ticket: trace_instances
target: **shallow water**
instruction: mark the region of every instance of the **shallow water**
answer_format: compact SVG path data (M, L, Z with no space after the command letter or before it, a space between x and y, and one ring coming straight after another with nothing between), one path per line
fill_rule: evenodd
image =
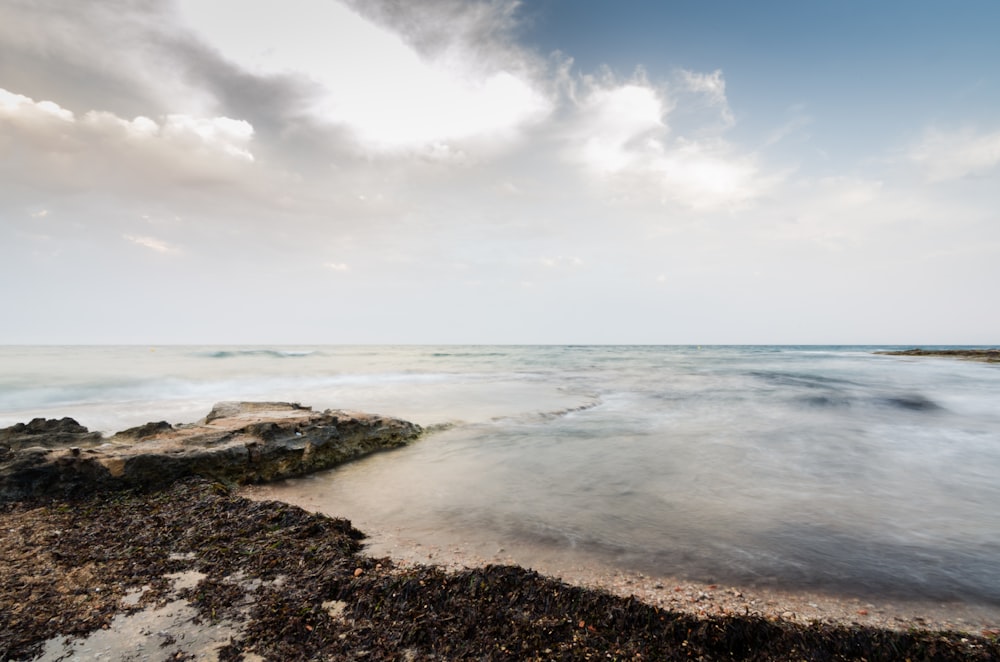
M197 420L219 399L297 400L318 408L352 408L400 416L425 425L451 424L402 449L268 490L294 501L305 496L316 508L419 538L447 536L485 548L518 545L597 559L630 568L696 579L879 592L904 597L1000 602L1000 367L957 360L877 356L865 347L554 347L0 348L0 426L37 416L73 416L93 429L114 430L162 417L176 423Z

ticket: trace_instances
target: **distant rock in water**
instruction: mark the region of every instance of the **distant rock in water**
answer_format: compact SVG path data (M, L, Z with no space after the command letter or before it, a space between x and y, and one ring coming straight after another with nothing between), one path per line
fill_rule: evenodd
M918 348L904 350L878 351L874 353L883 355L904 356L949 357L980 361L994 363L1000 363L1000 349L993 348L979 349L960 349L930 350Z
M340 410L314 412L311 408L289 403L226 402L217 404L205 419L195 424L173 426L164 421L153 422L117 433L108 440L71 419L38 419L0 430L0 502L35 496L64 496L103 490L136 488L157 489L189 476L200 476L239 484L265 482L319 471L379 450L401 446L418 437L423 430L417 425L394 418Z

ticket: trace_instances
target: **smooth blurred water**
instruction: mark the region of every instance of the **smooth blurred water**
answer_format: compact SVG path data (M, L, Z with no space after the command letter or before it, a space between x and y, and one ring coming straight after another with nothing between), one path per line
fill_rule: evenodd
M294 400L319 408L352 408L400 416L427 426L448 423L411 446L276 488L275 494L315 494L316 505L331 512L416 532L448 531L458 539L496 541L590 554L621 566L714 581L769 582L1000 603L1000 366L954 360L879 356L868 347L403 347L338 347L0 348L0 427L37 416L72 416L93 429L114 430L151 420L192 421L202 417L215 401L238 399Z

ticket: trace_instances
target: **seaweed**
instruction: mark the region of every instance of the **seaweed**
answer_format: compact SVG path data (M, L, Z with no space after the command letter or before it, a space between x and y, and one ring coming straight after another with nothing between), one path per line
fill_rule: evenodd
M250 651L267 659L480 660L690 659L695 660L1000 660L998 640L955 632L897 631L858 626L769 620L756 614L701 617L674 612L601 591L572 586L518 566L500 565L450 572L435 566L396 567L389 559L372 558L361 553L362 534L346 520L311 513L281 502L255 502L233 495L226 486L195 478L158 492L97 494L82 499L23 502L0 507L0 548L7 565L0 579L0 659L31 659L53 636L82 636L110 625L114 616L172 600L170 573L197 572L201 580L178 594L195 608L204 626L224 620L239 623L239 633L217 651L221 660L240 660ZM181 637L170 637L164 643L179 660L191 655ZM130 604L122 598L141 591L141 597Z

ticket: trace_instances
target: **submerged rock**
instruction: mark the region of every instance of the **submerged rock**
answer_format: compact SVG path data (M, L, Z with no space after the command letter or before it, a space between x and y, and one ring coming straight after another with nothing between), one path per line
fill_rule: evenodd
M152 423L122 431L107 439L70 419L54 420L41 419L0 430L0 443L7 448L0 455L0 500L16 500L31 496L80 494L92 491L135 488L156 489L194 475L240 484L263 482L312 473L384 449L399 447L418 437L422 428L406 421L369 414L339 410L316 411L294 403L218 403L204 420L190 425L172 426L166 422Z

